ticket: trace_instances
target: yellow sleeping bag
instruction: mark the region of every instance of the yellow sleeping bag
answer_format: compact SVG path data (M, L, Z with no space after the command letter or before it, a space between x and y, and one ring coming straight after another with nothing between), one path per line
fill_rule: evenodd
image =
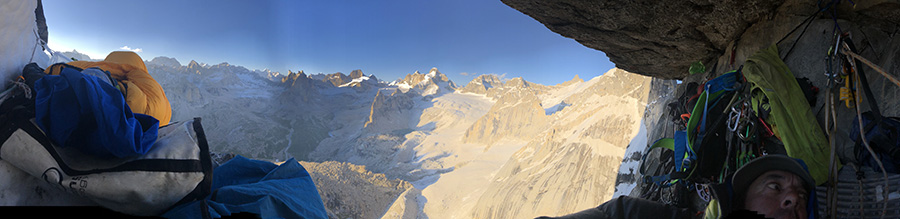
M127 105L131 108L132 112L149 115L159 120L161 126L168 124L171 118L171 107L163 89L153 77L148 72L143 60L136 53L129 51L114 51L107 56L104 61L95 62L87 61L74 61L66 64L84 69L94 67L96 67L109 72L112 77L118 81L120 90L123 92ZM53 75L59 75L62 65L55 65L46 69L46 73Z

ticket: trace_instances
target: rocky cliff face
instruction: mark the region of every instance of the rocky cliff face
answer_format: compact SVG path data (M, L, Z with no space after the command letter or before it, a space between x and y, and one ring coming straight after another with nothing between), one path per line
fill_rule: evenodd
M489 145L506 137L515 138L531 137L543 131L551 119L546 114L545 107L538 95L544 92L548 87L526 81L520 77L501 82L496 75L481 75L469 82L460 92L467 93L482 94L497 101L486 114L468 128L464 136L464 142L473 142L484 143Z
M350 77L340 72L330 74L325 77L324 81L331 83L334 86L339 86L346 83L350 81L351 79Z
M729 46L741 39L756 40L742 36L747 29L754 25L779 26L769 29L768 35L777 36L766 44L773 43L786 34L805 17L813 14L818 10L815 2L798 0L780 1L743 1L737 0L715 1L650 1L646 2L620 1L575 1L501 0L506 4L536 19L553 31L579 42L588 47L604 51L617 67L633 72L650 76L669 79L686 77L689 65L693 62L714 63L718 57L730 52ZM893 0L881 0L861 3L852 6L846 1L836 7L839 18L881 29L895 29L900 22L900 2Z
M390 90L379 90L374 99L371 106L368 119L364 122L364 127L372 131L383 132L387 132L392 131L392 127L406 127L409 122L410 117L406 114L415 106L414 98L418 96L411 92L403 93L398 90L388 91ZM387 92L392 92L389 94L384 94Z
M638 133L639 121L646 105L652 78L629 73L619 69L614 69L586 83L592 85L569 91L561 89L547 92L568 92L563 101L572 105L550 115L543 115L552 119L544 129L513 155L493 177L487 189L479 199L471 215L472 218L527 218L542 215L554 216L594 207L612 196L618 168L629 140ZM576 86L581 83L573 83L569 86Z
M318 91L315 86L315 82L311 79L302 71L296 73L288 71L290 73L281 79L281 85L287 88L282 96L288 99L298 100L302 103L308 103ZM285 102L294 102L292 101L288 100Z
M464 137L464 142L475 142L484 143L489 145L503 138L508 137L515 138L530 137L541 132L550 121L541 105L541 101L530 89L524 88L522 89L510 90L500 95L497 101L490 110L467 130Z

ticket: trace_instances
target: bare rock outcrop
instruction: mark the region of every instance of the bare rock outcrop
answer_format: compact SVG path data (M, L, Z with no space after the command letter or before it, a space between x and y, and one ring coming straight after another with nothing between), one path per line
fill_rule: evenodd
M498 100L487 113L466 130L464 137L464 142L474 142L485 143L489 145L505 137L522 138L529 138L545 130L550 121L541 105L541 101L533 92L523 89L506 92L500 96Z
M397 179L389 179L383 174L370 172L363 166L343 162L329 161L320 163L299 161L309 172L329 213L338 218L381 218L387 209L403 194L412 188L411 184L405 181ZM401 213L405 211L396 211Z
M317 90L315 88L312 80L302 71L295 73L289 71L289 74L281 79L282 85L288 87L283 96L293 99L298 99L302 102L309 102Z
M340 72L336 72L338 73L328 74L323 80L323 81L328 82L334 86L336 87L349 82L352 80L350 77Z
M469 218L531 218L544 215L553 216L566 214L594 207L610 198L614 191L615 181L621 161L629 140L638 133L640 120L647 102L651 78L626 72L620 69L613 69L603 75L590 81L592 84L566 98L565 103L572 103L564 110L554 114L552 123L542 127L543 132L536 134L528 143L514 154L494 176L487 189L480 197Z
M351 80L352 79L355 79L363 77L364 75L362 71L363 70L357 69L351 72L349 76Z
M403 124L409 122L409 116L404 116L406 112L412 109L415 105L411 93L403 93L395 90L390 94L384 94L388 90L379 90L371 104L369 115L363 127L371 131L379 130L382 131L389 131L390 129L386 127L407 127Z

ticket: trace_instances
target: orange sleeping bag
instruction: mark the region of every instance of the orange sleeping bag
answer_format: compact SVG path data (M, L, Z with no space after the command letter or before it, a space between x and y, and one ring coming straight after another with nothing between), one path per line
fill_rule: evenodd
M66 64L84 69L94 67L96 67L109 72L112 77L118 81L118 86L125 96L126 104L131 108L132 112L149 115L159 120L161 126L168 124L171 118L171 107L163 89L153 77L149 74L143 61L136 53L129 51L114 51L107 56L104 61L95 62L87 61L74 61ZM55 65L50 68L46 69L46 73L53 75L58 75L61 70L62 65Z

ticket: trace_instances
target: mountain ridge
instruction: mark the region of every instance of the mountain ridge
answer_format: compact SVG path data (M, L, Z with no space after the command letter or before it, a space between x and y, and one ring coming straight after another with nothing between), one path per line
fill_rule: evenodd
M390 194L367 203L357 201L364 192L345 191L353 187L320 184L320 194L328 194L326 206L333 214L350 217L375 218L391 215L406 218L445 216L449 218L482 217L532 217L536 214L562 214L570 208L551 209L551 202L566 203L577 207L609 197L614 187L616 172L629 139L638 132L631 124L639 122L650 79L615 69L586 81L576 77L569 81L551 86L530 82L520 77L502 81L495 75L482 75L460 87L435 68L424 74L417 71L389 83L383 83L359 70L343 73L309 75L302 71L288 73L273 81L268 70L251 70L226 63L211 65L191 61L187 65L175 66L177 60L155 59L148 62L148 69L164 88L173 108L173 120L203 117L212 150L272 161L286 160L291 157L318 163L338 162L356 165L340 171L356 171L360 168L400 184L407 183L412 186L392 187ZM581 183L596 180L600 183L573 192L566 189L576 185L572 183L549 183L552 177L570 177ZM381 182L347 172L350 181L380 188ZM574 199L563 200L558 196L533 196L537 190L548 190ZM324 178L345 174L310 168ZM516 213L507 206L514 204L533 208ZM562 172L541 171L542 166L554 166ZM543 186L533 188L531 182L544 182ZM581 164L572 166L567 160L576 160ZM615 107L617 113L606 113Z

